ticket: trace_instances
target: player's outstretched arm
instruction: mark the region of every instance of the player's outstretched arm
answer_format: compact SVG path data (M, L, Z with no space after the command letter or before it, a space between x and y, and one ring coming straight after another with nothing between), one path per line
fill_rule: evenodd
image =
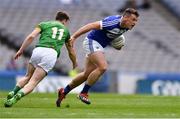
M97 22L93 22L86 25L77 30L71 37L70 42L73 47L73 45L74 43L77 38L83 34L84 34L90 31L91 30L96 29L100 29L101 28L100 21L95 21Z
M41 29L39 27L35 28L32 32L32 33L29 34L26 38L22 44L20 48L15 55L14 58L17 59L21 56L23 52L32 42L36 36L40 33Z
M73 69L75 69L77 67L76 54L74 49L71 45L69 40L68 42L64 43L66 44L66 47L68 51L69 57L71 60L73 65Z

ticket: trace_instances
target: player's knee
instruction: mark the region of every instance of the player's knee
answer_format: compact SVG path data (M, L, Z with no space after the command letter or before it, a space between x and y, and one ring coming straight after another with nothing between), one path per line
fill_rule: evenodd
M29 83L32 89L34 89L38 83L38 81L30 81Z
M101 73L104 73L107 69L107 65L104 65L98 68Z
M19 86L20 85L24 85L29 81L31 77L26 75L22 78L22 79L18 81Z
M90 73L86 72L84 72L83 75L84 79L87 79Z
M26 74L25 77L28 81L30 79L32 75L30 74Z

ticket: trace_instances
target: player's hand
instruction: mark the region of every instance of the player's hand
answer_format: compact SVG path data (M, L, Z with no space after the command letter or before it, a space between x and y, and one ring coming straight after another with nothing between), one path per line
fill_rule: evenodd
M76 69L78 65L77 62L73 64L73 69Z
M17 50L19 51L15 54L14 58L15 60L19 58L23 53L23 51Z

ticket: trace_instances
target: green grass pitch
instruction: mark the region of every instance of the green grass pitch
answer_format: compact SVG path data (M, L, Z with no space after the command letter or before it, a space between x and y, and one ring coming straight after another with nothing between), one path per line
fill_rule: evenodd
M104 94L90 93L91 105L87 105L83 103L77 99L75 94L71 94L66 97L62 104L60 108L55 107L56 93L34 93L27 96L21 99L17 104L10 108L4 108L4 102L7 92L0 92L0 118L8 118L12 117L17 118L23 117L28 118L34 118L32 117L41 118L59 118L57 117L64 118L130 118L128 117L137 118L169 118L180 117L180 97L176 96L172 97L166 96L161 96L139 95L128 95L108 94Z

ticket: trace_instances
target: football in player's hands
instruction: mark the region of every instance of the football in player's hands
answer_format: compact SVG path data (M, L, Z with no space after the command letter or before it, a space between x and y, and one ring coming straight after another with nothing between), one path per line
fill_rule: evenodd
M111 41L111 46L115 48L116 49L120 50L125 44L125 37L122 35L118 37Z

